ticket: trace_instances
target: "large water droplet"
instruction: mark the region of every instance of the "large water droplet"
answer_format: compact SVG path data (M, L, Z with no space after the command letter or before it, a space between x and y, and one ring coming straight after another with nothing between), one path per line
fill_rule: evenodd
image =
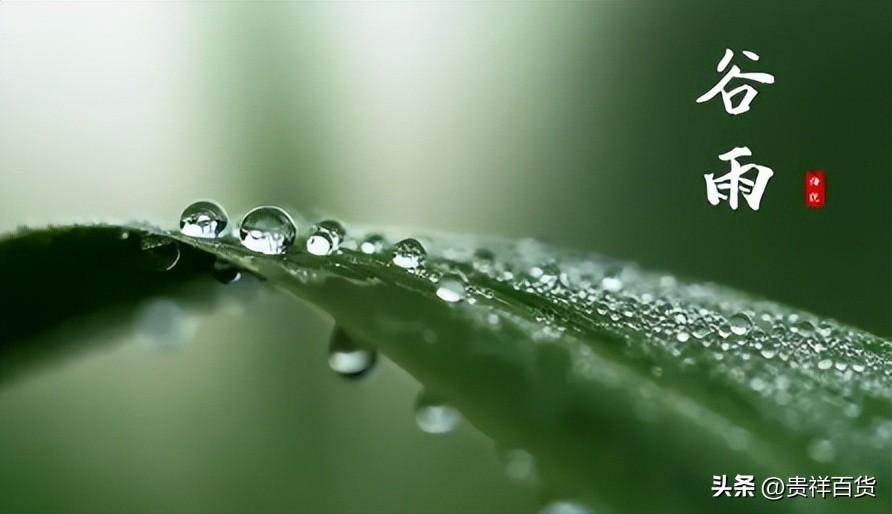
M328 360L330 368L339 375L350 378L357 378L366 374L373 369L377 361L377 351L357 342L341 329L336 327L333 333L329 346L329 356Z
M307 251L311 254L319 256L326 256L338 250L346 234L345 230L339 222L331 220L327 220L319 223L315 226L312 234L307 238L306 245Z
M422 391L417 398L415 409L416 422L419 428L426 433L437 434L442 434L450 432L455 429L460 421L461 417L457 410L447 404L434 396Z
M405 269L414 269L420 266L423 262L426 256L426 252L422 244L417 239L409 238L394 244L392 262L396 265Z
M146 267L154 271L168 271L174 268L180 259L180 250L178 245L175 241L159 236L150 235L143 238L140 242L140 247L143 251L145 256L144 262Z
M741 312L733 315L728 319L730 330L733 334L740 336L747 334L752 326L752 321L746 314Z
M465 284L457 277L446 277L439 282L436 292L436 295L441 299L449 303L455 303L464 299L467 296Z
M294 242L297 230L293 220L289 214L281 208L273 206L261 206L252 210L245 215L240 223L239 234L242 245L252 251L269 255L277 255L285 253Z
M212 239L222 236L228 224L228 216L221 206L214 202L208 201L197 201L188 206L181 215L179 224L181 233L190 237Z

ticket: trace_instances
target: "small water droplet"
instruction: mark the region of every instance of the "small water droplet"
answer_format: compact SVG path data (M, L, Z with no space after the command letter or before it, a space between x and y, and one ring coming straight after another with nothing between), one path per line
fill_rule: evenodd
M359 250L365 254L376 254L381 252L384 246L385 240L381 235L373 234L366 237L360 245Z
M447 404L434 396L422 391L419 395L416 401L415 412L416 423L421 430L427 433L436 434L442 434L450 432L456 428L460 421L461 417L457 410Z
M814 441L809 445L808 450L809 456L816 461L821 462L828 462L833 460L835 456L835 451L832 441L825 439L819 439Z
M539 511L539 514L592 514L592 511L582 504L574 501L561 500L559 501L554 501L549 503Z
M358 343L343 330L336 327L329 344L329 366L335 373L348 378L358 378L368 373L375 365L377 361L377 350Z
M293 245L296 235L297 229L290 215L281 208L273 206L261 206L252 210L245 215L240 223L239 234L242 245L252 251L268 255L278 255L283 254Z
M223 235L228 224L228 216L222 207L217 203L210 201L197 201L188 206L181 215L179 224L181 233L190 237L210 239L216 239Z
M833 361L830 359L822 359L817 363L817 367L822 370L826 370L830 369L833 365Z
M405 269L414 269L422 265L426 256L426 252L422 244L417 239L409 238L394 244L392 260L393 264Z
M485 272L490 270L494 262L494 254L489 250L484 248L480 248L474 251L472 259L472 265L474 269L481 272Z
M803 336L806 337L813 335L815 331L815 327L810 321L806 320L802 320L793 325L793 331L798 333Z
M136 327L139 337L159 349L164 350L174 350L180 348L192 338L197 329L198 323L196 318L190 315L177 303L168 299L161 298L152 300L140 307L137 312Z
M752 322L748 315L742 312L732 315L729 319L729 323L730 331L734 334L740 336L747 334L751 328Z
M536 472L535 459L532 454L525 450L521 449L512 449L498 453L504 464L506 474L511 481L522 482L534 480Z
M441 299L449 303L455 303L464 299L467 296L465 284L457 277L448 277L441 280L438 285L436 292L436 295Z
M688 341L690 336L687 332L681 331L676 334L676 338L678 341L683 343Z
M175 241L159 236L150 235L143 238L140 242L140 248L144 251L146 267L154 271L168 271L174 268L179 261L181 253L178 245Z
M343 227L339 222L332 220L327 220L319 223L314 227L313 232L306 240L306 249L311 254L319 256L325 256L337 251L345 237L346 233Z

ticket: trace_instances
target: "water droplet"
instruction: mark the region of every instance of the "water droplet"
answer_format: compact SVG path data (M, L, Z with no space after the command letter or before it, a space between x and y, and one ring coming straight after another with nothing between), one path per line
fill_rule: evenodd
M399 267L406 269L414 269L421 266L426 256L426 252L422 244L414 238L408 238L396 243L393 249L393 253L392 262Z
M742 312L732 315L729 319L729 323L730 331L734 334L740 336L747 334L751 328L752 322L748 315Z
M806 337L813 335L815 331L815 328L813 324L807 320L802 320L794 324L793 331L798 333L803 336Z
M213 263L212 274L221 284L229 284L238 281L241 277L241 272L237 267L226 261L218 259Z
M554 501L549 503L539 511L539 514L592 514L592 511L585 506L575 501L570 501L563 500L559 501Z
M307 239L306 246L307 251L311 254L319 256L326 256L336 251L339 247L344 239L346 233L343 227L339 222L331 220L327 220L319 223L314 227L313 232Z
M426 433L437 434L442 434L450 432L455 429L460 421L461 417L457 410L447 404L434 396L422 391L419 395L416 401L415 412L416 422L419 428Z
M375 365L377 361L377 350L358 343L343 330L336 327L329 344L329 366L335 373L348 378L358 378L368 373Z
M506 475L512 480L518 482L524 482L534 479L536 472L535 459L532 454L525 450L521 449L512 449L498 453L504 463Z
M494 255L490 250L483 248L475 250L472 259L472 265L474 269L481 272L485 272L491 269L494 262Z
M199 201L193 203L186 208L181 215L180 220L180 230L184 235L197 238L216 239L222 236L228 224L228 216L221 206L214 202L208 201Z
M819 462L828 462L834 459L835 455L835 451L832 441L825 439L819 439L814 441L809 445L808 450L809 456L813 459Z
M449 303L455 303L463 300L466 296L466 288L463 282L458 277L448 277L441 280L438 285L436 292L436 295L441 299Z
M833 361L830 359L822 359L824 360L820 360L817 364L817 367L822 370L826 370L830 369L833 365Z
M676 338L678 341L683 343L688 341L690 336L687 332L681 331L676 334Z
M361 244L359 248L362 253L367 254L375 254L380 253L383 248L385 241L381 235L373 234L366 237Z
M140 242L140 246L144 253L146 267L154 271L168 271L174 268L180 259L180 250L178 245L175 241L159 236L150 235L143 238Z
M273 206L261 206L252 210L245 215L240 223L239 235L242 245L252 251L268 255L279 255L285 253L295 240L297 229L290 215L281 208Z
M141 339L162 350L174 350L180 348L192 338L198 328L198 323L195 317L188 315L178 303L168 299L155 299L141 306L137 312L136 329Z
M601 281L601 287L605 290L612 292L616 292L622 289L623 284L620 278L613 276L606 276Z

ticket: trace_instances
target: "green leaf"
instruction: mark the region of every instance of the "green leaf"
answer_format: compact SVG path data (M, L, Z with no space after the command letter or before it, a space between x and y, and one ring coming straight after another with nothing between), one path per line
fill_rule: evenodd
M377 253L363 253L357 245L371 233L362 227L349 227L347 243L330 256L316 256L302 250L303 238L283 257L251 253L233 239L205 241L145 227L91 226L20 232L0 241L0 263L7 274L0 330L0 382L25 373L38 363L75 349L81 338L52 338L70 322L101 311L125 312L141 298L166 289L211 305L184 292L208 280L216 261L228 262L323 309L353 338L372 345L418 379L426 389L445 398L504 449L522 448L534 455L544 487L554 498L575 498L599 512L882 512L889 489L892 448L892 342L859 330L712 284L691 282L599 256L558 249L531 240L511 241L444 235L420 237L428 253L421 267L411 271L392 264L392 245L406 234L382 233L387 244ZM766 476L876 476L878 498L769 501L754 498L711 498L712 475L755 475L757 487Z

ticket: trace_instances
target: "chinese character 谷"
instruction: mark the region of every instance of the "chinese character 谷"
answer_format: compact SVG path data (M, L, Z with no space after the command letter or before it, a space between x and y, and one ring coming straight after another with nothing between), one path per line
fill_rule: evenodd
M742 73L740 68L735 63L714 87L699 97L695 102L700 103L708 101L713 98L716 94L721 93L725 109L729 114L736 115L748 111L751 103L757 94L757 90L748 84L744 84L729 91L725 89L731 81L735 79L751 80L759 83L774 84L774 75L759 72L747 73ZM718 64L717 72L724 72L731 60L734 54L730 49L726 49L725 54ZM742 53L752 61L758 61L759 57L756 53L745 50ZM737 105L733 105L733 98L743 92L743 97Z
M719 159L726 162L730 162L731 168L729 172L717 178L712 173L704 174L708 202L714 206L719 204L721 200L728 200L731 209L736 210L738 206L738 194L742 194L745 200L752 210L758 210L760 205L762 195L769 180L773 175L773 170L767 167L754 164L742 165L736 160L740 157L748 157L753 155L748 147L737 147L723 154L719 155ZM749 178L744 176L755 170L755 177Z

